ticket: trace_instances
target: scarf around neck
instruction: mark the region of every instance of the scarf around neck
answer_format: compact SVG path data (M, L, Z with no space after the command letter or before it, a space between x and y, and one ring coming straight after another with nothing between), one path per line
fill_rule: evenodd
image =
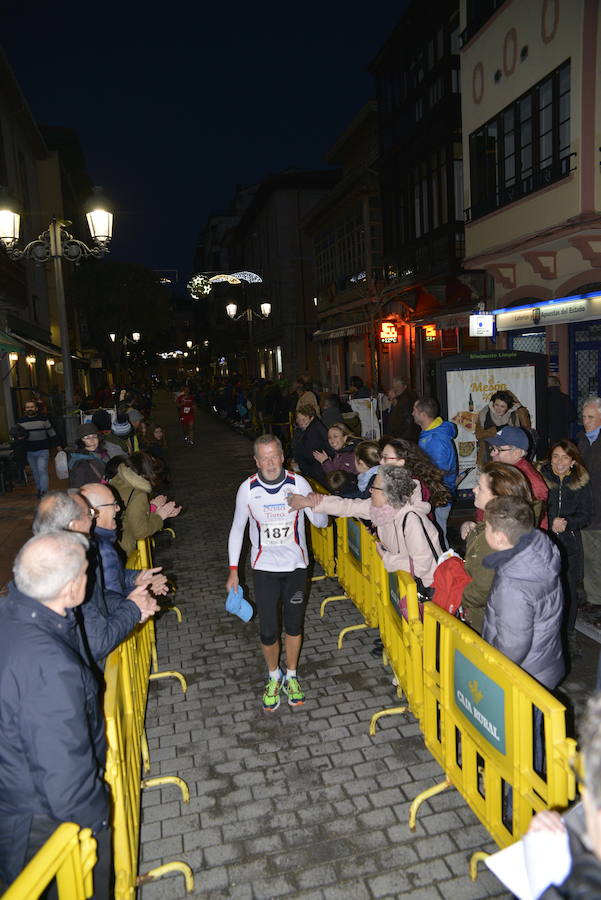
M393 507L387 502L384 506L377 507L371 502L369 516L373 524L377 527L384 526L391 523L393 521L398 510Z
M359 490L364 491L367 487L371 479L377 472L379 468L379 464L371 467L365 472L358 473L358 478L357 478Z

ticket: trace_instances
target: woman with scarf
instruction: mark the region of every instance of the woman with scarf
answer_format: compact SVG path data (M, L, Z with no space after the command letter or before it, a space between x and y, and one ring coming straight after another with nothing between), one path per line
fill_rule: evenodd
M489 461L489 448L486 441L487 437L492 437L502 428L508 425L529 430L531 426L531 420L529 412L510 391L500 390L492 395L488 404L479 411L475 426L475 435L478 442L478 450L477 463L480 468Z
M421 580L425 587L431 586L438 559L442 552L438 531L428 517L431 505L421 499L421 487L402 466L380 466L370 488L371 499L349 499L313 493L306 496L292 494L288 496L288 503L293 509L312 508L336 516L369 519L376 528L378 539L378 552L388 572L401 570L409 572Z

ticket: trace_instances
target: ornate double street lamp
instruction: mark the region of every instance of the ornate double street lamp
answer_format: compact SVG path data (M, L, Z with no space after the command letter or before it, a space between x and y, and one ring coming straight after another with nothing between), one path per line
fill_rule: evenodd
M62 352L65 401L65 423L68 442L74 442L76 421L73 416L73 381L68 323L62 267L62 259L76 264L88 256L100 258L107 254L112 236L113 214L107 201L101 194L99 189L95 188L94 193L86 205L86 216L94 246L90 247L69 233L67 229L72 223L68 220L53 218L48 229L21 249L17 247L20 229L20 216L19 206L8 194L5 189L0 189L0 239L10 259L17 261L25 259L41 264L51 259L53 263Z
M247 297L248 285L253 284L262 284L264 280L257 274L250 271L240 271L240 272L216 274L208 273L200 273L194 276L187 285L192 297L196 299L210 295L213 284L222 283L227 283L231 285L242 285L246 308L238 315L238 304L232 300L226 304L225 310L230 319L234 321L246 318L248 327L248 337L249 353L248 374L252 377L255 373L253 342L253 319L267 319L271 313L271 303L267 301L260 302L260 313L256 311L248 301Z

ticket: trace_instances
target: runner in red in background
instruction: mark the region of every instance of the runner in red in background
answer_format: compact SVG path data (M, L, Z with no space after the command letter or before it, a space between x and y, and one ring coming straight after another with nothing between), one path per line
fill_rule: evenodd
M193 446L195 413L195 399L188 383L176 395L175 401L178 408L179 416L182 427L185 442Z

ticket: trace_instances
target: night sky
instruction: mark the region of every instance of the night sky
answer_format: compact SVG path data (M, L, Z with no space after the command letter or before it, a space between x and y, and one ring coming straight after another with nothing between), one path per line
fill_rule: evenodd
M250 184L284 168L324 168L324 155L364 102L374 96L373 80L365 69L403 13L405 0L376 0L370 4L353 0L325 0L301 4L174 0L159 7L135 2L26 4L21 0L3 0L2 44L35 117L41 123L73 127L78 132L93 183L102 185L116 207L113 258L140 262L152 268L178 268L183 285L190 273L197 236L209 213L226 210L238 184Z

